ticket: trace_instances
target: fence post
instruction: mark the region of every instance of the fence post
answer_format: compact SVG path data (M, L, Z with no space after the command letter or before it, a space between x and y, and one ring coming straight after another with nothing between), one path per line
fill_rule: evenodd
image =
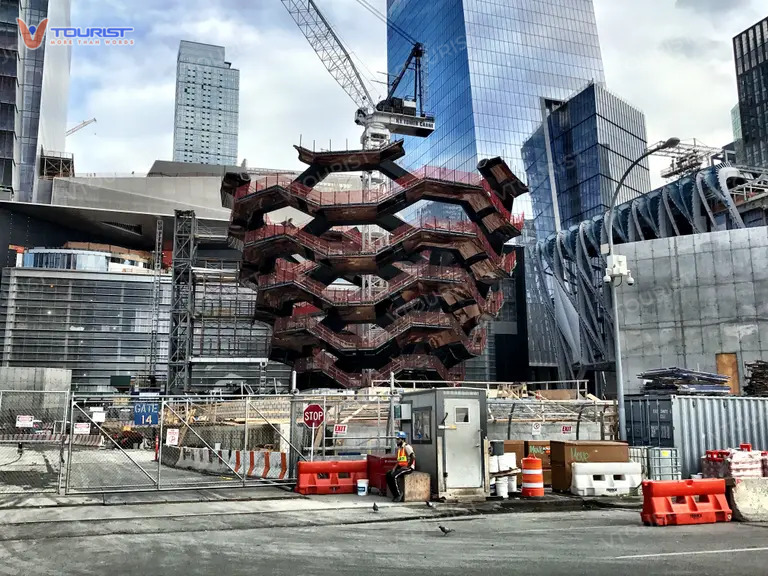
M65 487L65 495L68 495L70 491L72 462L74 426L74 415L75 397L72 393L69 405L69 416L68 420L69 424L68 441L69 439L67 462L67 469ZM64 428L64 432L67 432L67 421L65 418Z
M327 423L323 422L321 425L322 429L322 437L323 457L324 461L326 457L326 437ZM323 398L323 414L327 417L328 412L326 407L327 403L326 402L327 397L324 393ZM335 420L338 416L338 414L334 414L334 425L336 423Z
M66 434L65 436L66 429L67 415L69 407L71 392L63 392L63 415L61 437L59 448L59 474L57 486L57 494L61 494L64 466L64 455ZM2 407L2 392L0 392L0 411ZM54 428L54 434L55 432L55 426Z
M247 473L246 462L248 458L247 451L248 453L248 442L249 428L248 423L249 415L250 399L250 395L245 398L245 415L244 430L243 451L243 455L241 459L241 464L243 467L243 473L242 478L243 488L246 484Z
M161 408L159 418L158 452L157 473L157 490L160 490L161 473L163 442L164 421L164 417L166 405L166 399L162 398L161 401Z

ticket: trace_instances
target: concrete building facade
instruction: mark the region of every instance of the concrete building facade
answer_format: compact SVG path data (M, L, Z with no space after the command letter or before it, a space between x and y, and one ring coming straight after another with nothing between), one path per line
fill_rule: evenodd
M672 366L715 372L721 371L729 356L736 362L741 389L745 382L745 364L760 359L768 362L768 227L760 226L623 244L616 247L617 253L627 256L635 281L635 286L619 287L619 317L624 365L624 378L627 393L641 392L641 383L636 375L646 370Z

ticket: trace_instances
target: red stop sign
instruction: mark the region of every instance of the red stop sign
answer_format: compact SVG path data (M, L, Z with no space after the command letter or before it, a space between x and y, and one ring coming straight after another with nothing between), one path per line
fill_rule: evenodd
M305 409L303 413L304 423L307 427L314 428L321 426L324 421L324 412L322 406L315 404L310 404Z

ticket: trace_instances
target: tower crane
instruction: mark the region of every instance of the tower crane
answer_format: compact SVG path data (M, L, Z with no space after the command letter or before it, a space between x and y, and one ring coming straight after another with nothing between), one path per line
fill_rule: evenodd
M75 133L93 123L97 122L96 118L91 118L93 119L86 120L80 123L71 129L66 131L65 138Z
M422 59L425 54L424 46L411 38L399 28L388 23L396 32L412 43L412 49L405 63L388 88L388 93L385 99L375 104L366 85L354 64L350 55L331 25L319 9L313 0L280 0L284 5L326 68L358 107L353 121L364 128L361 143L364 149L376 149L389 143L391 134L426 137L433 133L435 128L435 117L424 112L424 95ZM403 98L394 96L409 70L414 71L413 91Z
M422 59L425 55L424 46L412 38L396 25L386 22L393 30L412 44L412 48L399 73L388 87L388 92L385 99L375 104L366 85L352 60L351 56L332 26L316 5L314 0L280 0L317 54L324 66L358 107L354 119L355 123L363 127L363 133L360 140L363 150L371 150L381 148L389 144L392 134L427 137L435 131L435 117L424 112L424 92ZM369 297L383 280L375 276L365 275L361 278L363 293ZM405 97L396 97L395 94L409 70L413 70L413 90ZM380 176L370 172L364 172L362 176L363 191L370 190L373 185L383 182ZM362 239L364 248L373 243L373 226L362 226ZM381 19L387 20L365 0L357 0L360 4Z

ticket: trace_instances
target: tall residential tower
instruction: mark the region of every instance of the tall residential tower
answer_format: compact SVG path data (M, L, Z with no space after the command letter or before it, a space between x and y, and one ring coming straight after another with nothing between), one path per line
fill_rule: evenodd
M186 41L181 41L178 55L174 128L174 161L222 165L233 165L237 163L239 101L239 70L232 68L230 63L225 61L225 47Z

